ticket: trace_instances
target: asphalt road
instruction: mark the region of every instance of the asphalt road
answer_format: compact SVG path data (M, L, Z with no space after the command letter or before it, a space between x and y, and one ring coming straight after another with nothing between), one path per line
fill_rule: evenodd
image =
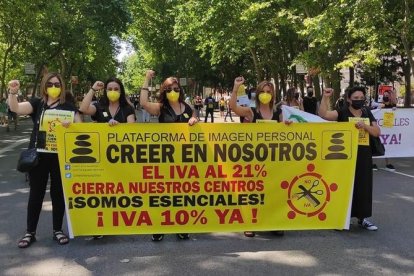
M60 246L52 239L51 206L49 195L46 196L37 232L37 242L27 249L18 249L17 242L25 232L26 208L29 188L24 175L14 170L20 150L26 146L31 128L31 119L22 120L17 131L6 132L6 128L0 127L0 275L250 275L414 275L414 215L414 158L390 159L398 171L393 173L381 169L374 174L374 201L372 221L378 225L380 231L370 232L352 224L350 231L288 231L283 238L260 232L255 238L247 238L241 233L224 233L194 234L189 241L178 241L174 235L167 235L163 241L158 243L150 242L150 235L120 236L108 236L101 240L93 240L83 237L74 238L68 245ZM383 159L375 161L380 168L385 166Z

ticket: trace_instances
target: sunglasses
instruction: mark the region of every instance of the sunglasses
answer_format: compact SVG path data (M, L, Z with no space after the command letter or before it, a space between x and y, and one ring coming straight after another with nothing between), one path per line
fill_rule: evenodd
M60 82L56 82L52 83L53 82L47 82L46 85L47 88L50 88L54 86L54 87L58 88L62 87L61 86Z
M171 91L180 92L180 88L173 88L175 89L169 88L167 88L163 91L166 93L170 93Z

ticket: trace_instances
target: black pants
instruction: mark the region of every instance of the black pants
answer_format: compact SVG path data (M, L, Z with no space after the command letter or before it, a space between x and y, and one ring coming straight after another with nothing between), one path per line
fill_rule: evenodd
M208 116L210 113L211 115L211 121L213 124L214 120L214 109L206 109L205 122L206 124Z
M40 153L38 166L29 173L29 178L30 192L27 213L27 232L36 232L37 227L45 193L49 176L49 174L51 179L50 190L50 194L52 202L53 226L53 230L61 230L64 216L65 207L62 184L60 173L58 158L57 154L51 153Z
M231 110L232 109L228 108L226 113L225 116L224 120L226 120L226 119L229 114L230 119L233 121L232 117Z

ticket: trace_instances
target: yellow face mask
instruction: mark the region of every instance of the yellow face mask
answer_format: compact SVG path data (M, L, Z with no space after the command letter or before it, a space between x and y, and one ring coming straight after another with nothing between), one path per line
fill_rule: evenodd
M119 100L120 96L120 92L114 91L109 91L107 92L107 96L109 100L109 101L113 102L117 102L115 101Z
M54 87L51 87L47 88L47 92L48 96L54 99L58 98L60 96L61 92L61 88L59 88L52 86Z
M269 104L270 100L271 102L272 96L270 93L262 92L264 93L260 93L259 95L259 99L260 103L265 104Z
M167 94L167 99L172 102L177 102L179 98L180 94L179 92L172 91L168 93Z

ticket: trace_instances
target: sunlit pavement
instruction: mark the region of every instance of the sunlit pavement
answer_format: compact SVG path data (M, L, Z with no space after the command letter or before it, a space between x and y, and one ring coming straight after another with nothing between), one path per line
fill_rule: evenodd
M266 232L260 233L254 238L247 238L241 233L220 233L192 234L189 241L178 241L174 235L167 235L163 241L158 243L150 242L150 235L118 236L107 236L100 240L93 240L89 237L77 237L67 245L61 246L52 240L51 204L48 192L45 201L37 233L38 240L28 249L17 249L17 242L24 233L25 228L28 185L24 175L15 170L18 154L27 143L31 127L31 119L21 120L17 131L6 132L5 128L0 128L0 275L413 275L414 267L414 241L413 237L414 221L414 158L389 159L398 170L394 173L382 170L385 165L384 160L375 160L380 169L374 173L374 201L372 221L376 223L380 229L376 232L366 231L353 224L350 231L289 231L281 238ZM220 121L217 111L215 121Z

